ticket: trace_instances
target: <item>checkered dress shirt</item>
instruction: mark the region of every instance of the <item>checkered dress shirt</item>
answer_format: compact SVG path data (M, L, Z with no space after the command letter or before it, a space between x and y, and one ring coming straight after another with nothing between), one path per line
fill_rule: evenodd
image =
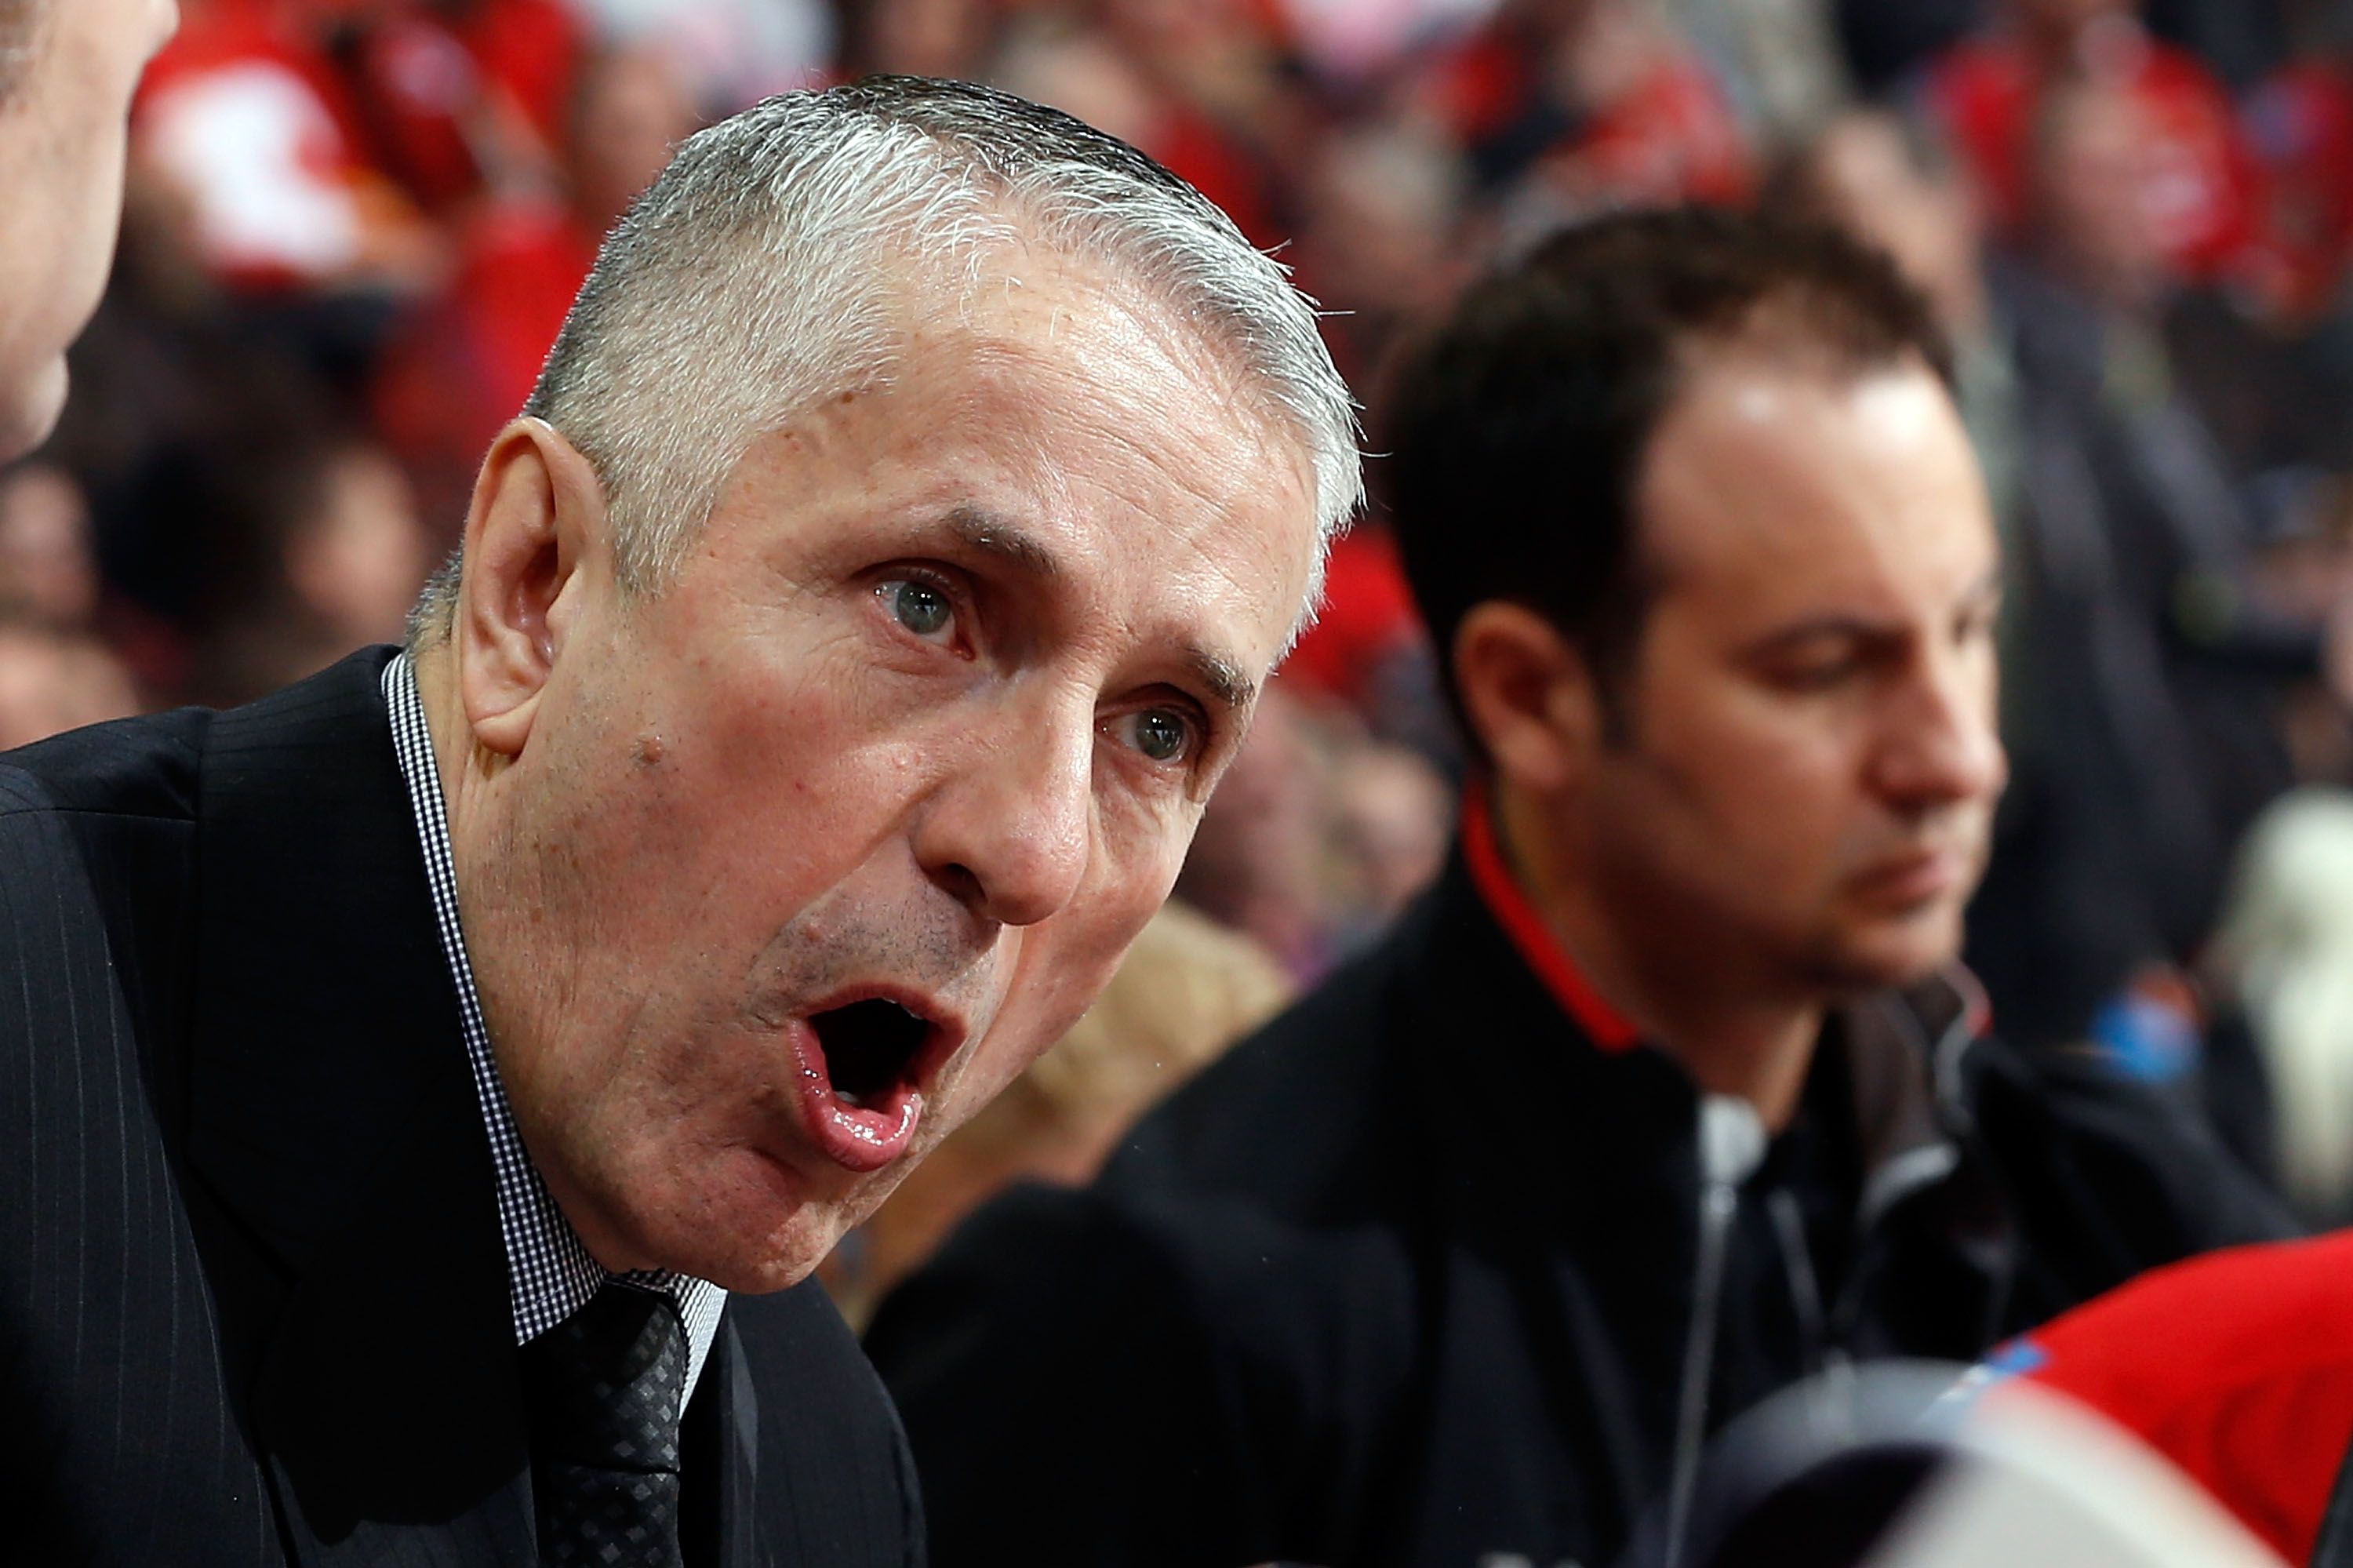
M410 795L444 952L459 998L465 1043L496 1169L498 1206L507 1258L516 1344L526 1344L580 1309L609 1277L668 1293L676 1300L688 1337L687 1395L691 1397L718 1327L726 1292L708 1282L669 1272L637 1271L616 1277L597 1264L553 1201L522 1141L492 1055L462 936L444 799L415 673L407 653L388 662L382 678L396 752Z

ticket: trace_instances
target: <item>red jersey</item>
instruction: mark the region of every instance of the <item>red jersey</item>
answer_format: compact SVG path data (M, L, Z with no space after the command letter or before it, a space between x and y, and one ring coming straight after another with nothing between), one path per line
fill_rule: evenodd
M2127 1427L2169 1458L2292 1563L2310 1559L2353 1429L2353 1231L2313 1240L2240 1247L2159 1268L1997 1351L1991 1364L2065 1393Z

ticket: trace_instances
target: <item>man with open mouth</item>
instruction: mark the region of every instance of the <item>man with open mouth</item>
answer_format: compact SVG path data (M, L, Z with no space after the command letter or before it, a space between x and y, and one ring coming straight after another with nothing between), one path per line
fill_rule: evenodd
M1132 149L1060 113L966 85L883 78L770 101L691 140L607 242L526 408L488 452L456 556L426 592L405 649L373 649L249 709L181 713L70 734L0 759L0 1494L26 1561L118 1563L901 1563L921 1555L913 1472L882 1390L807 1274L925 1150L1065 1032L1166 893L1208 797L1315 592L1324 543L1359 501L1355 418L1305 300L1207 200Z

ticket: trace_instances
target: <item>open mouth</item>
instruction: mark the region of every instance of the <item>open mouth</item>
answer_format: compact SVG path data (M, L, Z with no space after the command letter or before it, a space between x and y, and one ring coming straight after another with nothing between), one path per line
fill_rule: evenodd
M882 1106L894 1097L892 1091L913 1088L917 1058L933 1030L930 1022L892 1000L871 998L810 1015L808 1021L822 1051L834 1098L857 1110Z

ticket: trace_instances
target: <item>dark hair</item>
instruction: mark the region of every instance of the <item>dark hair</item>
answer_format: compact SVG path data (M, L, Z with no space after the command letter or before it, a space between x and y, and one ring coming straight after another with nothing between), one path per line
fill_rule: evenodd
M1413 590L1448 672L1448 696L1462 717L1451 666L1453 639L1467 611L1483 600L1516 601L1547 617L1590 662L1613 721L1615 682L1638 645L1647 603L1631 506L1651 438L1692 369L1694 347L1738 344L1788 353L1794 364L1852 375L1921 361L1951 387L1951 353L1926 302L1880 253L1830 227L1780 217L1686 208L1614 216L1573 228L1470 288L1445 320L1408 349L1390 375L1377 470Z

